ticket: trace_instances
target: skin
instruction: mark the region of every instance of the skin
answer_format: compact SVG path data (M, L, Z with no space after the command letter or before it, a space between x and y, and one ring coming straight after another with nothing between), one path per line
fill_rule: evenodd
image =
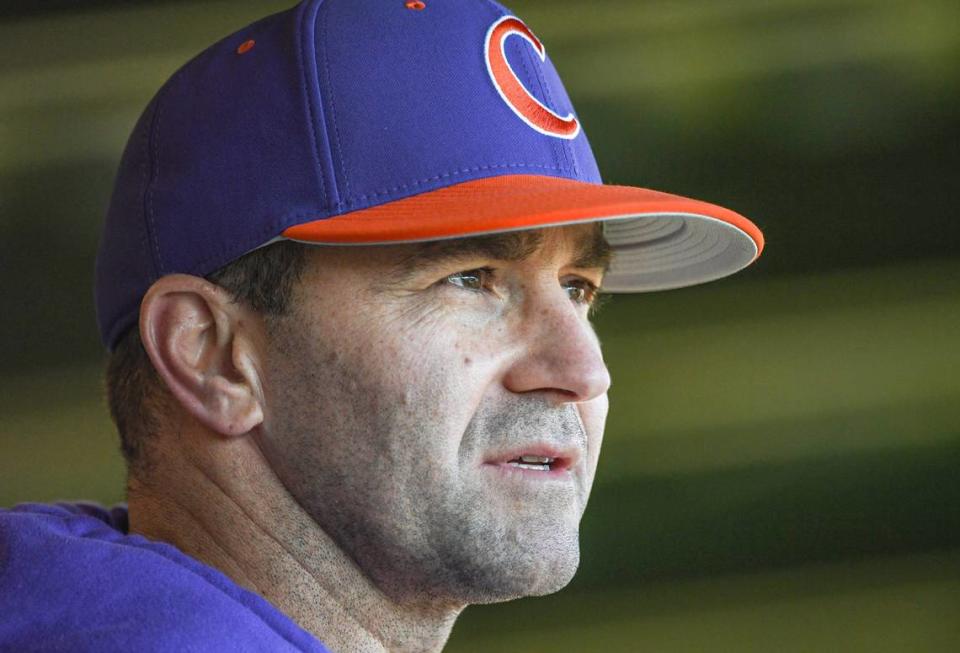
M570 581L579 562L578 527L594 478L606 416L609 376L588 316L591 285L599 286L604 268L583 256L591 225L541 230L522 252L502 259L471 250L460 256L418 258L416 246L314 248L295 295L294 310L268 329L261 318L203 279L176 274L158 280L142 302L140 327L144 345L172 397L168 428L155 439L152 472L130 481L131 531L172 543L268 599L334 651L436 651L442 649L457 616L466 605L555 592ZM559 461L552 472L520 470L506 461L530 451L554 455Z

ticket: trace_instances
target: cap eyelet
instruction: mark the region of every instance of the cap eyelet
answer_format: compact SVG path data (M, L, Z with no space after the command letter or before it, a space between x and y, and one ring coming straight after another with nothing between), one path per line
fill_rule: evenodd
M424 1L418 0L408 0L405 4L406 8L417 11L421 11L425 9L426 5Z
M255 40L251 39L244 42L237 48L236 52L240 55L244 54L249 51L253 48L255 44Z

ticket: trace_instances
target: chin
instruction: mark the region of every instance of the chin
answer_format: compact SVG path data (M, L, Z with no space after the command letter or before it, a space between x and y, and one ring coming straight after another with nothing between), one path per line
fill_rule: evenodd
M575 565L572 570L566 573L554 575L548 578L544 578L532 583L517 583L512 578L498 585L488 585L484 591L472 594L464 603L475 604L488 604L504 602L526 597L532 597L545 596L559 591L566 587L574 577L576 570Z
M483 569L475 569L473 573L459 576L461 581L467 581L460 588L465 591L464 603L483 604L502 602L525 597L542 596L554 593L566 587L574 577L579 564L579 546L575 540L559 549L551 547L526 552L522 555L501 560L500 564L488 565Z
M579 562L579 552L573 560L565 561L567 563L553 569L550 574L540 579L540 582L533 583L522 592L514 598L520 598L523 596L542 596L554 593L564 588L572 581L578 568Z

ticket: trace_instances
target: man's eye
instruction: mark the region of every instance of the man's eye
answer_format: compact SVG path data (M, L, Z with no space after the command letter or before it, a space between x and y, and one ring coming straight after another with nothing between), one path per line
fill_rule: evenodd
M578 279L565 284L564 288L567 292L570 299L576 303L589 305L593 303L598 293L597 287L592 283L582 279Z
M471 270L463 271L447 276L444 281L458 287L470 290L477 291L482 290L489 285L489 279L493 271L489 268L481 268Z

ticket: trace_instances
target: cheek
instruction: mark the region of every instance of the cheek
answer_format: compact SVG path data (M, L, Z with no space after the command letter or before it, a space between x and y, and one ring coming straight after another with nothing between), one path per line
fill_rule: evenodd
M404 321L403 327L395 330L381 346L369 346L371 352L379 347L381 354L373 356L378 364L394 367L394 380L402 385L410 395L435 406L440 410L455 412L474 412L491 385L496 382L502 359L508 349L503 343L502 330L489 323L478 324L470 320L458 319L439 311L426 311L414 320Z
M297 408L287 405L308 419L300 420L299 430L318 434L336 432L358 453L403 468L411 468L410 458L427 450L453 464L465 430L496 379L499 362L506 348L498 345L500 337L495 324L477 324L446 311L424 306L401 308L380 304L374 315L370 304L356 305L348 315L340 306L314 313L323 317L293 335L284 357L291 370L286 380L298 397ZM337 447L336 442L325 442L324 447Z

